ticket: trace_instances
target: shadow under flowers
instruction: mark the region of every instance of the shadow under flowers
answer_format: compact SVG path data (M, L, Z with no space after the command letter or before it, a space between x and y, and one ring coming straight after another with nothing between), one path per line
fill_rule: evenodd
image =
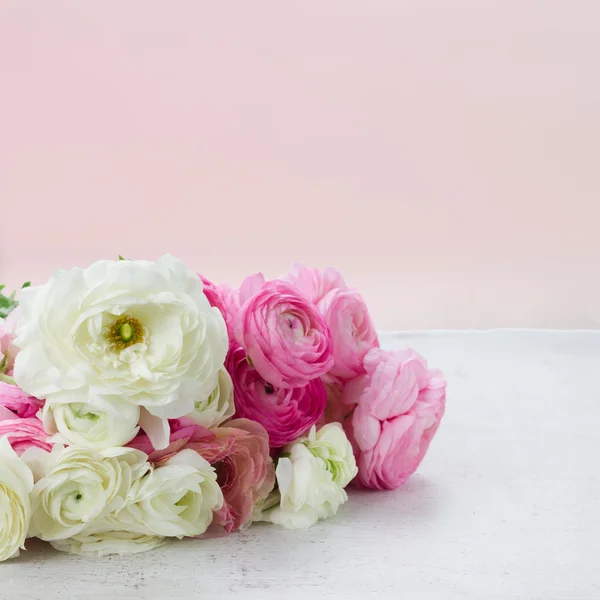
M364 523L367 527L370 519L365 519L365 512L370 513L376 512L381 519L389 519L395 523L409 526L411 522L428 521L435 519L438 509L447 498L448 490L441 487L439 483L416 474L409 479L406 484L395 490L375 490L352 487L347 488L349 498L347 503L340 509L340 520L351 524Z

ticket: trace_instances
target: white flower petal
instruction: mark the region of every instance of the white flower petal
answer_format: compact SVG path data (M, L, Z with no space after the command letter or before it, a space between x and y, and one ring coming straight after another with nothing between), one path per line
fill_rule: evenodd
M160 450L165 449L169 445L170 431L169 423L167 419L154 416L149 411L142 407L140 414L139 424L146 434L155 449Z
M57 550L73 554L88 556L127 555L149 551L161 546L164 542L161 537L120 530L119 524L107 521L97 522L84 532L67 539L51 541L51 545Z
M219 371L217 384L209 396L202 400L195 402L193 410L186 416L196 423L204 427L209 428L216 427L233 417L235 411L233 387L231 377L225 368L221 368Z

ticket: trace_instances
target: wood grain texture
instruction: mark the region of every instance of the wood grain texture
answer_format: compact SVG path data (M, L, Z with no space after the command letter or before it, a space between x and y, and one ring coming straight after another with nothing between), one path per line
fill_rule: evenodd
M289 531L262 523L223 540L182 540L150 553L130 557L84 558L59 554L40 542L29 542L29 551L16 560L0 565L1 600L103 599L188 600L199 598L265 600L347 599L467 600L596 600L600 599L600 394L597 387L600 370L600 332L497 331L493 332L443 332L383 335L385 347L411 345L446 372L449 383L447 416L418 473L400 491L377 493L354 491L336 517L305 531Z

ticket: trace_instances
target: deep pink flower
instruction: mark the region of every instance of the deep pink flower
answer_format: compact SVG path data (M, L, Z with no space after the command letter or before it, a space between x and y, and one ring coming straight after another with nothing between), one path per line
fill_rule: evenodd
M7 436L10 443L14 451L20 455L27 449L31 447L37 447L49 452L52 448L52 444L48 442L49 435L44 429L42 422L37 418L19 418L13 412L0 405L0 437Z
M326 391L321 379L313 379L307 385L297 388L279 388L265 381L254 367L249 364L244 349L233 342L225 364L233 380L236 416L250 419L263 425L268 433L271 447L279 448L293 441L302 435L322 417L326 405Z
M290 388L300 387L328 372L333 365L333 350L330 332L325 321L316 308L291 285L282 281L272 281L264 284L260 290L245 302L237 316L235 324L235 338L246 351L252 363L264 380L277 387Z
M344 290L348 289L340 272L333 268L317 269L308 268L300 264L296 263L292 267L289 272L282 276L281 279L290 283L314 304L318 304L327 294L333 290Z
M360 294L355 290L332 290L319 302L318 306L330 330L333 343L334 364L328 375L329 379L336 378L340 380L349 380L364 372L363 360L368 351L379 346L376 330L365 302Z
M359 471L358 479L364 486L379 489L393 489L401 486L416 469L423 458L444 414L446 383L440 371L429 369L425 360L411 349L391 351L372 349L365 358L366 373L347 384L344 390L344 402L349 405L357 404L347 428L347 432L352 440L356 451Z
M45 402L27 394L17 386L1 381L0 382L0 405L9 409L22 418L34 417L43 406Z

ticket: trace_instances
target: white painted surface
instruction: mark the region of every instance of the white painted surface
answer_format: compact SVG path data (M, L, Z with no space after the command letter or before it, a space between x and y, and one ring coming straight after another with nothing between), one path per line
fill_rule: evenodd
M600 389L600 332L568 332L499 331L493 332L448 332L384 336L385 345L412 345L445 371L449 382L448 410L444 422L420 470L403 489L387 493L354 492L335 518L306 531L294 532L262 524L226 539L180 541L151 553L123 558L92 559L62 555L37 542L20 559L0 565L0 598L5 599L174 600L206 599L293 600L388 598L414 600L598 600L600 596Z

